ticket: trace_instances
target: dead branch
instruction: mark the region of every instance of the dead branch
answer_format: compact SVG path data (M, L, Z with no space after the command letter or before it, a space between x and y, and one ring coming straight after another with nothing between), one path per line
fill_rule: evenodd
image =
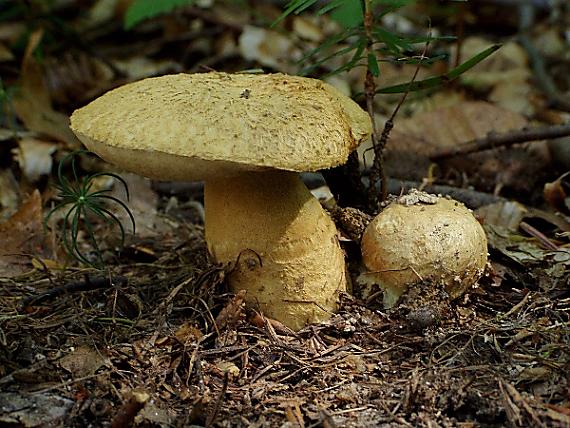
M520 130L503 133L498 133L492 132L483 138L473 140L458 146L437 151L430 156L431 160L436 161L458 156L466 155L472 153L491 149L502 146L505 147L520 143L570 136L570 124L562 125L542 127L526 128Z
M83 281L69 283L62 286L53 288L32 296L27 297L21 301L21 308L26 308L32 305L38 304L47 300L55 298L65 294L77 292L90 291L103 288L109 288L116 285L121 286L127 284L127 278L122 276L116 276L112 278L106 277L95 277L86 275Z

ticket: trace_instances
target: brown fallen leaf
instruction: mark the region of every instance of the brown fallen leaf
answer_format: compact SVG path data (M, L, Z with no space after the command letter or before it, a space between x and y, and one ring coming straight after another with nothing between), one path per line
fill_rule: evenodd
M193 323L187 322L179 327L174 334L176 338L181 344L186 345L199 342L203 338L203 334Z
M570 213L570 195L566 188L570 189L570 172L567 172L554 181L553 182L545 183L543 192L545 201L553 208L561 212ZM567 181L568 185L565 184Z
M16 113L28 129L66 143L72 148L77 148L81 144L70 129L68 116L53 109L49 93L45 84L42 67L36 60L33 55L43 36L43 31L39 29L31 33L22 63L19 89L14 96L13 103Z
M245 290L240 290L224 308L220 312L216 318L215 323L218 329L222 330L227 327L231 328L235 326L235 325L243 315L244 307L244 303L246 292Z
M532 74L529 64L528 56L524 48L514 41L506 43L493 55L480 63L462 75L460 79L462 83L479 91L489 91L489 99L498 105L509 110L529 116L533 115L535 109L531 101L534 91L529 82ZM479 37L467 37L462 45L462 59L464 60L473 56L492 45L492 41Z
M246 25L239 39L239 48L242 55L245 59L257 62L263 66L270 67L278 71L287 72L294 72L295 69L293 63L301 58L301 52L294 44L292 38L271 30L267 30L263 28Z
M80 378L94 374L98 369L105 365L106 359L100 352L88 346L79 346L71 353L63 357L58 361L60 366L67 371L70 372L73 378Z
M13 150L14 156L20 166L20 168L29 181L34 182L38 180L42 175L46 175L51 172L53 163L52 154L56 151L57 147L54 143L48 142L35 138L23 138L18 141L18 148Z
M452 148L476 139L483 138L490 132L503 133L522 129L528 121L521 115L486 102L458 102L453 106L416 114L409 118L396 121L385 154L385 163L389 177L413 180L421 180L429 175L430 155L447 148ZM479 189L498 192L504 187L527 194L541 179L550 160L545 142L530 143L527 148L512 147L507 150L488 150L447 160L439 163L443 170L443 175L452 172L464 173L470 179L470 183ZM370 166L370 157L366 162Z
M10 169L6 169L4 170L0 170L0 221L6 220L17 211L21 201L20 189L17 181Z
M39 191L35 190L32 194L22 205L18 211L5 222L0 224L0 277L6 277L20 274L32 268L31 261L33 256L39 257L43 256L48 252L47 243L43 229L42 216L42 203Z

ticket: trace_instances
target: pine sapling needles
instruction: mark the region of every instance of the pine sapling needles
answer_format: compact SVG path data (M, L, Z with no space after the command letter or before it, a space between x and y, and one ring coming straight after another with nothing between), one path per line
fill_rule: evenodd
M127 201L129 200L129 191L125 180L116 174L108 172L101 172L84 176L79 178L76 167L76 159L78 155L86 151L74 151L68 155L59 163L57 176L59 182L57 186L58 195L61 200L48 214L45 220L45 225L53 214L63 208L67 208L63 221L61 234L64 247L67 253L81 263L95 267L101 267L103 263L99 242L95 234L94 224L90 218L94 216L103 219L106 223L118 226L120 233L120 249L124 247L126 232L121 220L109 209L109 204L117 204L126 211L129 217L134 234L135 230L135 222L134 217L125 203L119 199L108 194L112 189L93 190L96 178L105 176L114 178L123 185L126 193ZM79 235L82 230L86 232L87 239L93 250L96 257L95 261L89 258L81 249L79 243ZM73 181L68 180L63 173L63 166L70 159Z

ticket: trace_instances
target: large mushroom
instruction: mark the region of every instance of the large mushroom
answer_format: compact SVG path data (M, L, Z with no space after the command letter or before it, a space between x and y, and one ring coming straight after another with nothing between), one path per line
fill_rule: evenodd
M159 180L205 180L205 235L208 248L215 261L231 264L230 285L234 291L247 290L246 303L297 331L308 323L326 320L337 309L339 293L346 289L345 264L334 223L298 177L298 171L312 171L343 164L349 155L371 132L370 118L358 105L331 86L318 80L280 74L260 75L210 72L203 74L179 74L146 79L113 90L73 113L70 126L85 145L105 160L129 171Z

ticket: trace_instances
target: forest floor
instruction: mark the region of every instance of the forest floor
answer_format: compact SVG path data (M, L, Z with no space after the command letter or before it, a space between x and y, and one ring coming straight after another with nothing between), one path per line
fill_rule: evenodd
M489 244L489 263L479 283L453 302L446 301L436 320L422 322L420 307L409 296L393 309L383 309L381 294L362 291L356 278L361 266L358 237L345 233L342 240L353 282L352 294L343 295L339 312L328 321L293 332L243 305L243 296L227 290L228 266L210 262L204 238L202 186L194 183L155 183L132 174L123 174L91 155L79 154L78 173L119 172L130 188L129 207L135 217L137 234L129 234L121 252L116 225L92 219L105 267L94 269L67 257L61 242L63 215L52 215L47 230L42 223L57 200L57 162L80 146L68 127L68 114L115 86L148 76L209 70L230 71L260 67L268 71L296 72L289 59L301 56L336 28L328 16L318 17L313 13L285 19L280 33L267 26L281 11L273 2L251 1L246 8L219 1L212 5L184 7L124 30L121 23L126 2L89 2L91 9L78 7L73 0L51 3L15 2L6 16L0 15L0 63L3 109L0 133L0 421L1 427L88 426L325 427L527 427L570 427L570 181L562 174L570 168L567 143L539 141L462 155L433 167L433 154L490 134L523 130L530 126L563 126L568 123L570 10L563 6L536 6L532 31L521 30L519 19L501 2L449 9L410 7L384 24L418 35L428 30L422 17L429 12L433 27L442 33L462 31L460 42L432 42L434 51L450 55L421 66L418 80L447 71L459 44L468 57L497 41L505 44L497 53L451 85L409 95L387 147L386 167L397 195L406 183L462 200L484 224ZM385 63L378 87L408 82L418 65ZM328 80L354 94L362 90L362 67ZM384 123L402 97L379 95L376 100L377 122ZM533 69L538 54L558 92L545 91ZM76 238L79 251L93 261L92 243L83 229ZM121 198L118 180L100 176L94 183ZM327 200L328 190L304 177L316 196ZM324 65L312 71L313 78L331 71ZM342 187L331 191L342 203ZM115 214L128 223L124 212Z

